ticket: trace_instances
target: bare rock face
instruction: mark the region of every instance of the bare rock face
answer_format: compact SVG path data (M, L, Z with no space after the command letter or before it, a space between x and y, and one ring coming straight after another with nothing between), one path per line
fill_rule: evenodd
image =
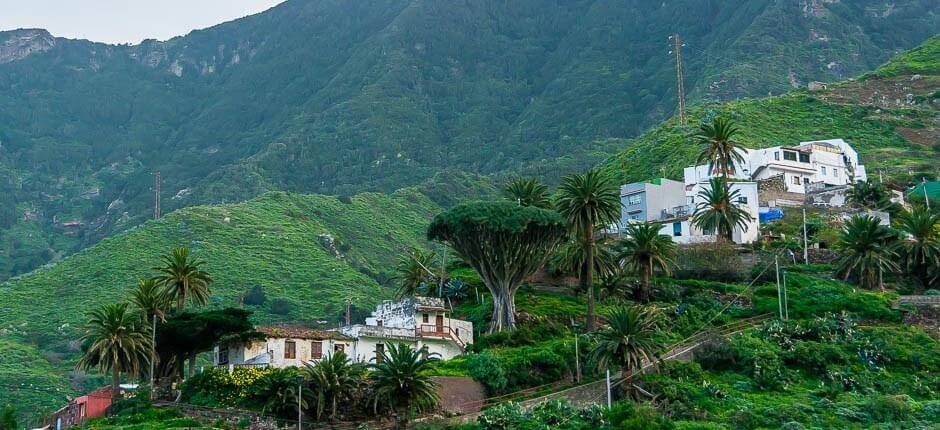
M56 42L54 37L45 30L39 29L21 29L17 30L0 32L0 64L7 63L20 60L33 54L47 51L53 48Z

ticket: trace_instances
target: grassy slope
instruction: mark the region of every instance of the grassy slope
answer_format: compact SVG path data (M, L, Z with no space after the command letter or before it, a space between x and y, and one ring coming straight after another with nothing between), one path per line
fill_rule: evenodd
M918 180L922 176L939 176L937 160L940 155L940 141L934 120L937 115L936 91L940 91L940 37L934 37L922 46L900 56L859 81L851 81L816 92L800 91L780 96L695 106L689 110L689 126L681 126L673 119L635 139L620 141L622 151L604 163L605 167L615 172L623 181L637 181L659 176L681 178L683 167L692 164L700 149L688 137L696 131L695 125L717 116L732 118L740 128L739 141L749 147L763 147L791 144L815 139L843 138L858 149L871 176L884 167L888 176L900 181ZM875 103L871 100L886 95L892 102L897 98L903 99L907 91L919 97L917 104L900 106L896 103ZM920 83L905 86L913 74L922 74ZM921 137L911 137L912 133Z
M424 195L411 189L389 195L371 193L355 196L348 205L331 196L270 193L245 203L220 206L201 206L180 210L128 232L105 240L57 264L0 285L4 301L0 314L1 341L29 349L30 342L49 354L65 356L63 370L68 367L84 312L97 305L119 299L140 278L151 274L151 268L159 264L159 255L176 246L189 246L195 255L207 261L206 268L214 278L213 305L234 305L250 286L263 285L269 305L276 297L288 300L294 305L289 315L274 315L267 304L254 308L256 321L295 320L339 320L345 298L352 298L358 306L366 308L389 296L392 290L380 288L379 281L389 278L396 258L404 247L423 245L423 227L440 208ZM46 398L0 391L0 404L12 401L23 405ZM342 257L338 258L321 245L320 234L331 234ZM19 379L20 368L0 365L0 380ZM21 364L27 369L49 369L52 365L39 357Z

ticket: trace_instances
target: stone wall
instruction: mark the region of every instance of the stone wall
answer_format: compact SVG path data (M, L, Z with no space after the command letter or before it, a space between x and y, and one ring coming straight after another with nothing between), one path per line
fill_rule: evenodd
M786 191L786 185L783 173L763 180L758 181L758 193L759 197L758 201L760 206L769 207L799 205L803 203L805 196L799 193L794 193Z

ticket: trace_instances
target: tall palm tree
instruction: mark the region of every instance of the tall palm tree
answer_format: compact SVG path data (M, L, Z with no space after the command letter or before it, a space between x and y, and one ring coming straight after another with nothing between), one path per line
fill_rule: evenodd
M594 168L582 174L575 174L565 177L558 191L556 202L556 208L567 220L571 229L586 251L579 278L581 289L588 293L587 327L590 332L595 328L595 307L593 290L594 260L595 240L595 229L599 227L604 228L619 218L621 205L618 187L608 174L598 168Z
M77 364L80 369L89 370L97 368L104 372L110 371L112 375L111 394L116 398L119 394L120 373L139 374L142 365L149 362L152 349L151 339L145 329L140 315L130 310L127 303L118 303L105 305L88 313L89 319L85 328L85 332L81 338L85 352Z
M695 139L703 148L696 162L700 163L708 162L709 172L712 175L720 175L726 178L736 173L735 163L743 165L744 159L742 155L743 150L739 143L733 139L739 130L731 121L716 117L710 124L702 124L698 133L694 134Z
M659 325L659 314L654 310L637 306L622 306L613 309L605 314L608 325L596 333L595 339L596 343L589 355L590 359L602 370L616 366L621 369L625 390L631 391L631 380L634 373L642 369L645 362L654 362L663 346L653 337Z
M661 225L652 223L636 223L628 226L625 239L619 243L619 259L640 273L641 281L640 300L647 303L650 298L650 279L654 270L658 269L667 274L671 271L669 266L673 265L676 252L676 245L668 235L660 234Z
M536 178L522 179L521 178L512 180L506 184L503 190L504 197L518 203L523 206L532 206L547 209L551 209L552 205L547 186L541 183Z
M372 398L373 408L377 411L380 405L390 407L394 412L400 428L405 429L410 415L414 411L426 410L435 406L439 401L439 396L436 390L437 385L428 373L432 363L438 360L434 355L426 356L426 350L413 350L409 345L401 343L397 344L388 344L380 362L371 365L372 371L371 375L373 391Z
M432 271L438 256L433 251L423 251L418 248L412 248L410 252L401 256L396 267L397 277L399 286L396 292L398 298L418 295L427 293L421 289L431 284L433 278Z
M899 226L901 230L909 236L902 244L904 263L909 273L918 280L922 288L929 289L932 283L937 281L938 271L940 264L940 214L931 212L921 205L901 217Z
M181 247L172 250L170 254L162 256L163 265L154 269L159 273L154 279L160 284L166 287L169 293L177 302L177 310L183 310L187 299L196 304L203 305L207 303L210 292L209 288L213 280L201 267L206 262L191 257L188 248Z
M701 190L697 197L699 201L691 219L692 224L705 231L715 231L719 237L729 241L733 240L733 232L736 227L747 229L747 223L754 219L749 213L733 203L738 200L739 193L736 189L732 191L724 178L716 177L710 179L708 187Z
M156 352L156 327L158 319L165 322L166 313L172 308L172 301L167 293L167 290L163 287L154 279L143 279L138 281L138 287L132 291L129 299L150 325L151 347L152 345L150 364L151 389L153 389L154 366L158 358Z
M588 257L588 253L584 243L580 240L570 240L561 245L549 261L549 266L566 275L579 276ZM617 257L611 246L610 240L599 239L592 242L593 250L590 254L593 259L593 274L596 279L612 274L617 268Z
M304 377L310 388L315 394L315 413L318 420L328 409L329 413L328 418L334 421L340 403L349 401L354 397L356 392L362 385L366 370L363 364L350 361L343 351L339 351L321 360L315 364L307 364L303 371Z
M843 229L835 246L840 254L836 261L836 272L842 276L845 281L854 276L862 287L872 289L879 284L884 272L894 272L899 270L897 247L897 236L891 229L881 224L878 218L866 216L856 216L847 222Z

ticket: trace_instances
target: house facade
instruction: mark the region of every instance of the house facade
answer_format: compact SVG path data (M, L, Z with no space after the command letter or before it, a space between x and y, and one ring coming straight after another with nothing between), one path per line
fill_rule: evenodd
M337 351L349 351L356 339L349 338L335 331L319 330L294 326L261 326L255 330L264 335L265 339L246 343L218 344L214 350L214 365L222 367L250 366L267 367L301 367L310 362L315 362Z
M658 178L647 182L637 182L623 185L620 190L622 209L620 225L625 226L632 222L660 221L673 209L688 203L684 193L685 183L664 178Z
M83 424L85 421L96 418L103 417L110 406L112 402L112 395L111 386L100 388L85 395L74 398L68 404L52 414L50 418L50 429L59 430L66 428Z
M760 149L744 149L741 153L744 162L735 163L735 173L731 178L748 181L763 181L782 177L785 187L785 191L790 193L805 194L811 185L815 189L844 186L859 181L867 181L866 167L860 164L858 154L844 139L831 139L826 140L802 142L795 146L778 146ZM684 181L687 188L714 177L707 164L684 168Z
M699 194L710 187L710 183L701 181L682 194L690 203L667 211L664 217L658 221L662 224L661 233L672 237L674 242L682 244L688 244L714 242L718 239L715 231L704 231L692 224L691 219L695 211L703 202ZM738 181L728 184L732 193L737 193L733 204L742 209L751 216L751 220L747 221L743 227L737 226L733 230L732 239L735 243L742 244L753 243L760 237L759 222L758 183L751 181Z
M347 326L340 329L343 334L357 340L352 354L358 361L369 362L378 359L389 343L406 343L418 350L422 349L444 360L450 359L463 354L467 346L473 343L473 327L471 322L452 318L450 312L442 299L431 297L411 297L398 302L386 301L379 305L364 324Z
M341 350L353 360L368 363L377 361L390 343L405 343L416 349L424 349L429 353L446 360L463 354L467 345L473 343L473 327L471 322L450 318L450 311L441 298L413 297L396 302L386 301L379 305L364 324L351 325L332 330L321 330L292 326L257 327L256 331L264 335L264 339L246 343L233 343L217 345L214 350L214 365L231 368L240 367L301 367L309 363L314 363Z

